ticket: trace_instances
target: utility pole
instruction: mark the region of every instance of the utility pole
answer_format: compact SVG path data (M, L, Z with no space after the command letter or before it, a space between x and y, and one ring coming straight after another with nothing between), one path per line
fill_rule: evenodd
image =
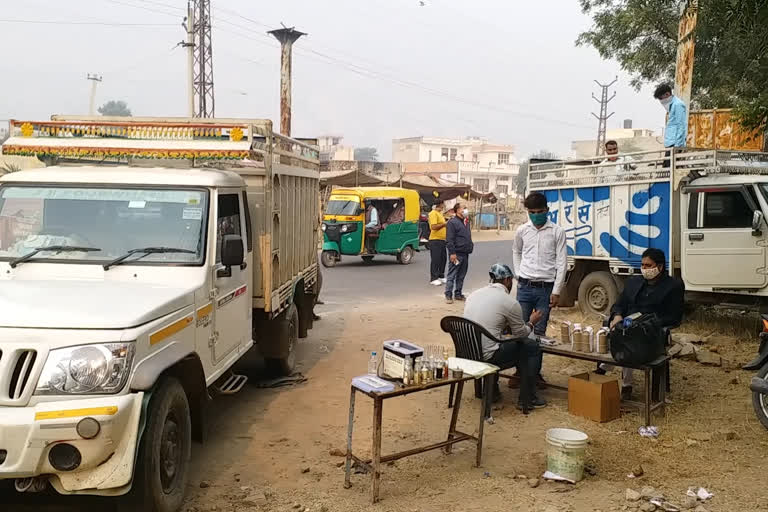
M596 149L596 155L600 155L604 154L604 147L606 140L607 121L615 112L607 113L608 104L616 95L615 90L609 98L608 93L609 88L617 82L617 77L610 83L604 85L596 80L594 81L601 89L601 97L599 100L593 93L592 98L600 104L600 114L591 113L599 121Z
M186 41L181 42L176 46L181 46L187 50L187 72L188 76L187 81L188 113L188 117L195 117L195 24L195 12L191 4L188 2L187 10L187 14L182 24L186 33Z
M698 0L688 0L685 8L680 19L678 37L675 84L675 95L684 102L688 111L690 103L691 97L695 44L695 30L697 22L698 12Z
M192 85L194 92L193 117L209 118L215 115L214 95L211 16L210 0L192 0L191 9L188 5L188 16L187 29L195 34L194 41L188 41L185 45L192 44L193 61L192 66L193 70Z
M281 117L280 126L280 133L285 136L291 136L291 102L292 74L292 44L306 33L295 30L294 26L290 28L283 26L283 28L267 32L273 36L281 43L281 76L280 99L280 113Z
M90 74L90 72L87 76L87 80L91 81L91 89L89 103L89 115L94 117L95 113L95 104L97 85L98 83L102 82L102 76L95 74Z

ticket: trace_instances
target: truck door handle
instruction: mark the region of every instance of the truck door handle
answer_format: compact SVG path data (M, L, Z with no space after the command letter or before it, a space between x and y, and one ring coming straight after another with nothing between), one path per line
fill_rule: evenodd
M689 237L688 237L690 241L700 241L704 240L704 234L702 233L689 233Z

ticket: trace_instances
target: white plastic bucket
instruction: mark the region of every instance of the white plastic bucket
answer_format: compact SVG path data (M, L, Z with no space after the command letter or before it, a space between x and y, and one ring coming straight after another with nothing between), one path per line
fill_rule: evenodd
M588 441L588 436L584 433L576 430L564 428L555 428L547 430L546 439L548 445L547 458L547 470L552 473L565 479L577 482L583 478L584 465L586 448Z

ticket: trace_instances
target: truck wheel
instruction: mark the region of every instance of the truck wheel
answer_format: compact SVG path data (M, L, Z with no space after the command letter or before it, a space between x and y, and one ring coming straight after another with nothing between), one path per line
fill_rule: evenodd
M579 306L583 314L605 315L607 316L611 307L616 301L618 297L618 289L612 275L606 271L591 272L583 278L579 286L578 295Z
M397 255L398 262L404 265L408 265L412 261L414 253L412 246L407 246Z
M321 255L321 261L323 266L328 268L335 267L337 260L337 253L334 251L323 251Z
M768 396L758 393L753 392L752 396L753 406L757 417L762 425L768 430ZM768 364L765 364L756 375L756 377L768 380Z
M163 378L151 397L147 415L147 425L141 441L132 489L128 499L140 505L140 509L150 512L176 512L182 506L188 478L191 448L191 425L190 410L186 394L180 382L174 378ZM124 510L139 510L134 508Z
M299 315L295 304L291 304L285 312L276 320L273 333L276 335L281 349L285 356L281 358L271 358L266 360L267 367L272 372L278 375L284 376L291 375L294 371L296 360L296 352L299 336Z

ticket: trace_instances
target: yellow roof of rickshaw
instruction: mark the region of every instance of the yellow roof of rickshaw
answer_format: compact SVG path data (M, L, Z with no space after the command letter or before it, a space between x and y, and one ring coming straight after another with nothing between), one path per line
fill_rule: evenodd
M354 187L352 188L339 188L332 190L331 196L338 195L355 195L359 196L363 199L369 198L380 199L404 199L405 205L405 221L414 221L418 220L420 212L420 196L418 192L414 190L395 187Z

